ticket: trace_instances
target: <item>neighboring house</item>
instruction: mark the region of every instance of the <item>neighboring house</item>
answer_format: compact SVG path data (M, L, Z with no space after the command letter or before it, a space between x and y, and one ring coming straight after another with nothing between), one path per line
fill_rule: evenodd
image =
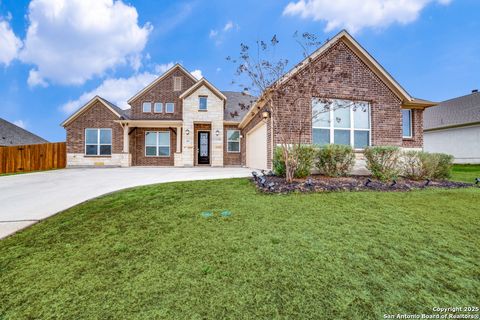
M275 103L287 103L292 99L303 98L298 113L281 113L276 120L268 116L262 101L243 93L221 91L205 79L197 80L187 70L177 64L129 100L130 109L122 110L99 96L95 97L71 116L62 124L67 132L67 165L176 166L191 166L204 165L217 166L240 165L255 168L271 168L273 147L279 143L278 135L293 121L310 119L318 97L301 95L297 92L290 91L288 97ZM354 109L341 110L348 113L348 125L340 126L333 124L320 126L312 124L304 138L304 143L349 143L359 151L370 145L392 145L408 148L423 148L423 110L436 103L413 98L346 32L342 31L312 54L301 67L294 68L281 79L286 86L291 81L313 82L302 77L304 69L314 64L329 62L336 66L328 81L314 83L320 88L322 98L337 100L354 99L368 108L363 116L357 117Z
M24 129L1 118L0 119L0 146L11 146L22 145L39 144L48 143L48 141Z
M426 111L424 118L424 138L425 150L429 152L439 152L454 155L456 163L480 163L480 94L477 90L473 90L471 94L459 97L442 102L437 106Z

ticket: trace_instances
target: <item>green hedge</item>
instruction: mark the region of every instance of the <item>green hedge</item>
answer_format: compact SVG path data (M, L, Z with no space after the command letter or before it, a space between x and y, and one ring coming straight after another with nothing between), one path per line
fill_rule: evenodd
M319 149L316 154L315 164L320 173L329 176L345 176L352 170L355 163L355 156L354 151L352 147L347 145L343 145L329 144Z
M431 153L420 151L406 151L402 157L403 175L408 178L417 180L424 179L445 179L450 177L451 169L453 165L453 156L441 153Z
M401 171L400 164L400 150L398 147L390 146L376 146L372 147L369 147L364 150L364 155L366 159L367 167L371 172L373 177L383 181L391 180L397 178Z
M315 153L315 147L308 145L302 145L298 146L292 146L290 152L295 153L298 158L298 161L294 175L295 178L304 178L310 175L311 170L313 166L314 159ZM274 157L272 162L273 168L274 173L278 176L285 176L285 172L286 168L283 153L282 147L277 147L274 152Z

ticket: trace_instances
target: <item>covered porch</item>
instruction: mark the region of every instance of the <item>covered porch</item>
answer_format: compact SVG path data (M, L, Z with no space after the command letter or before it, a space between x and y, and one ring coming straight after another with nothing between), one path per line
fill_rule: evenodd
M182 144L183 125L181 120L136 120L127 119L116 121L123 127L123 148L122 152L128 156L128 166L168 166L183 167Z

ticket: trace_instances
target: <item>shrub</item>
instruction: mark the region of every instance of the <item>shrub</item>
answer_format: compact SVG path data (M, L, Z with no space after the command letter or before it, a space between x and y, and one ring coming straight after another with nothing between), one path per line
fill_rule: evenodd
M297 146L293 146L290 152L292 152L293 156L298 160L295 166L295 170L294 175L295 178L304 178L311 174L310 173L312 168L315 154L315 150L312 146L308 145L301 145ZM279 176L285 176L286 169L283 151L283 147L277 147L274 152L274 157L272 162L273 168L274 173Z
M355 156L352 147L347 145L342 145L330 144L326 146L319 149L316 154L316 166L319 171L323 174L329 176L343 176L348 174L352 169L355 163Z
M394 179L397 177L400 172L400 152L398 147L390 146L376 146L374 147L369 147L365 149L364 153L367 163L367 167L371 172L373 177L383 181Z
M431 153L419 151L408 151L403 154L403 173L405 177L412 179L444 179L449 177L454 158L451 155L439 153Z

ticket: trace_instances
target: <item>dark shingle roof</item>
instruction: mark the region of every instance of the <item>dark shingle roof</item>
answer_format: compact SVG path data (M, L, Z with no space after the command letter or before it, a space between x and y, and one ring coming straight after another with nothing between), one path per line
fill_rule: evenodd
M22 145L37 144L48 143L48 141L32 133L9 122L1 118L0 119L0 146L9 146Z
M226 105L224 112L224 121L235 121L240 122L251 107L256 101L256 97L250 95L243 92L223 91L221 92L226 96L227 100Z
M129 119L130 117L130 108L125 110L120 108L114 104L104 98L100 97L99 98L101 99L113 109L122 116L126 119Z
M445 127L462 125L470 123L480 122L480 92L476 92L471 94L452 99L442 102L437 106L426 109L424 113L424 130L440 128Z

